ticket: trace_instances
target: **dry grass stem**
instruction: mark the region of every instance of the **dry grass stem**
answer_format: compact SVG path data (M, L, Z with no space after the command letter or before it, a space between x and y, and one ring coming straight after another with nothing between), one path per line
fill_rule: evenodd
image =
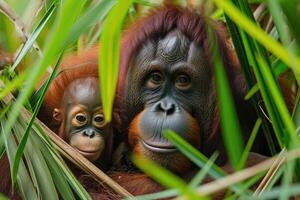
M262 14L263 14L267 7L264 3L261 3L255 10L253 14L254 17L257 21Z
M33 24L40 12L46 4L45 0L38 0L33 3L30 4L26 10L25 15L27 20L25 21L24 22L28 30L30 30Z
M10 7L5 1L0 1L0 12L1 12L8 17L13 24L15 25L16 29L20 36L22 40L23 44L22 46L24 46L24 45L28 39L28 35L26 28L24 24L20 19L16 13ZM33 46L35 50L40 54L38 55L42 55L39 46L35 43L34 42Z
M262 181L261 181L259 185L256 189L253 195L261 195L261 194L266 188L269 184L276 173L282 164L283 164L284 158L280 157L277 158L277 159L270 168L267 173L264 177ZM281 155L285 153L286 151L285 147L280 153L279 155Z

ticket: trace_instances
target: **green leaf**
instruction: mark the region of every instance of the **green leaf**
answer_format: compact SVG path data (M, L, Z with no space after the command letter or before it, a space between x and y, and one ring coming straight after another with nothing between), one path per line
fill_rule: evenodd
M25 81L28 76L29 76L30 72L28 69L27 71L26 71L22 73L18 76L16 77L11 81L5 84L5 87L0 89L0 100L2 99L15 89L19 87L24 84Z
M62 45L63 41L65 40L72 25L77 17L83 6L85 2L84 0L78 1L66 0L62 5L61 14L56 23L56 25L52 31L53 35L52 36L47 44L46 50L44 52L46 56L45 56L35 64L33 68L26 69L25 73L22 73L22 79L25 80L24 74L31 75L26 77L25 87L21 90L20 94L17 99L17 100L13 105L8 117L7 123L5 125L4 130L4 134L7 135L17 118L23 105L27 100L31 93L35 85L52 61L54 59L59 55L64 47Z
M173 144L177 147L177 149L193 162L198 166L202 168L204 168L209 161L209 159L189 143L187 142L177 134L171 130L165 130L164 132L164 136ZM221 178L227 175L227 174L223 169L218 166L214 164L213 164L208 172L208 173L212 178L217 179ZM240 194L241 193L241 189L240 185L235 185L228 187L232 190Z
M249 19L238 10L232 3L227 0L213 0L218 8L222 8L224 11L236 24L259 42L267 49L279 58L289 66L294 66L294 63L298 66L300 65L300 58L294 55L295 59L293 63L292 61L288 49L272 38L252 21ZM293 68L293 69L297 77L300 73L300 69L298 68Z
M115 95L116 88L118 75L119 57L119 48L120 34L123 23L129 9L132 5L134 1L133 0L123 1L119 0L110 12L104 22L102 34L100 38L100 45L104 50L100 52L99 59L99 68L100 66L99 74L100 80L101 96L105 118L107 122L111 122L113 102Z
M40 33L43 29L47 23L54 12L55 9L58 1L56 1L58 0L54 1L45 14L37 26L34 30L31 35L26 42L23 47L15 61L13 65L10 69L11 72L15 70L15 69L21 61L25 56L32 46L34 42L35 42Z
M235 170L238 170L238 164L242 154L243 145L243 141L242 136L240 131L239 122L237 117L237 113L234 106L233 99L231 95L229 83L226 77L225 69L219 52L216 38L212 37L210 41L212 44L212 59L213 61L216 80L216 84L218 105L220 116L222 131L223 138L225 145L229 158L231 164ZM208 34L212 36L215 34L211 31Z
M60 62L60 60L63 54L61 54L55 67L53 71L42 90L41 96L40 97L35 105L34 113L33 114L31 119L26 128L24 135L23 135L19 144L17 150L14 161L13 166L12 177L12 181L15 182L19 166L20 160L21 158L26 145L29 134L31 130L32 125L38 113L43 102L43 99L48 88L51 82L54 78L56 73L56 70Z
M288 187L281 187L279 186L275 187L269 191L263 193L257 198L255 199L277 199L279 198L281 194L285 194L288 197L299 196L300 194L300 184L293 184L295 185L291 185Z
M249 88L253 87L256 81L253 77L253 68L258 68L258 64L255 57L255 53L260 53L268 61L268 55L264 48L259 44L250 36L236 26L231 19L226 16L226 21L232 37L242 69ZM276 154L276 150L272 135L273 133L270 129L269 123L261 110L261 103L262 105L261 96L255 95L250 99L258 116L263 119L263 124L262 128L268 144L270 151L272 155ZM273 127L279 143L281 146L282 142L282 136L280 128L281 127L277 120L276 115L274 110L276 106L270 101L266 101L264 102L268 110L270 115L273 119ZM242 1L232 0L241 10L248 18L254 21L254 18L252 14L249 6L246 1ZM269 96L268 93L264 93L265 99L269 100ZM259 88L264 90L265 86L264 84L261 84Z
M299 1L297 0L288 0L290 1L277 0L280 4L285 15L289 26L289 30L293 32L293 35L296 41L298 48L300 48L300 34L299 36L300 30L300 24L299 20L298 20L300 16L299 11ZM287 31L284 32L284 30L282 27L282 37L287 37L290 35L286 33ZM286 31L288 29L282 25L285 23L283 21L280 25L285 28ZM268 2L270 5L271 0L269 0ZM295 65L295 67L298 67L300 65ZM277 19L283 19L283 17L279 18ZM277 28L279 27L281 26L277 26Z
M180 192L183 195L187 196L188 199L207 199L192 191L182 179L176 176L169 171L163 168L151 161L147 159L139 157L133 157L133 162L141 169L147 174L166 187L171 188L177 188Z
M49 150L53 160L51 161L57 163L59 167L62 171L64 175L64 177L68 182L72 188L74 192L76 192L78 196L79 199L91 199L89 195L86 191L81 185L65 163L57 151L53 146L54 146L53 142L51 141L50 140L43 129L39 124L34 124L33 127L34 131L36 131L36 133L41 139L44 143L44 145L48 147Z
M30 171L30 175L35 177L36 181L36 186L40 193L42 199L54 199L52 200L58 199L58 195L49 169L41 151L42 145L41 141L37 139L37 136L32 131L31 134L32 137L28 138L26 147L24 151L25 151L25 157L26 163L30 163L32 166ZM14 125L13 130L19 140L22 136L22 132L20 131L26 129L26 122L21 119Z
M164 132L164 136L173 144L177 147L180 152L181 152L186 156L193 162L200 167L203 168L209 160L207 157L200 152L194 147L183 139L177 134L171 130L165 130ZM217 179L222 177L226 175L226 173L220 168L216 165L213 165L209 173L213 178Z
M107 15L108 11L112 8L115 3L115 0L104 0L106 1L101 1L96 5L92 5L90 9L86 11L84 15L78 19L72 28L69 35L66 40L65 45L66 46L70 45L76 41L82 33L86 31L90 28L98 22L96 21L102 20Z
M286 144L288 148L290 144L291 145L294 146L299 144L299 142L296 136L296 129L294 124L292 120L286 105L281 94L277 84L274 78L270 69L267 64L260 55L257 55L257 59L259 64L260 64L260 69L266 85L268 91L271 95L274 102L275 100L276 104L277 111L288 135L285 135L285 137L289 137L290 140L286 140L286 142L291 142L291 144L287 143Z
M51 154L45 145L41 145L41 150L42 152L50 172L56 187L60 194L62 198L63 199L67 200L71 199L75 199L75 198L71 189L63 172L57 163L58 162L53 162L54 160Z
M36 190L27 171L24 163L22 159L20 166L20 170L19 170L17 178L19 193L24 199L28 199L37 200L38 198L36 194ZM15 154L17 146L16 144L15 137L14 139L12 135L5 135L4 132L4 124L6 123L6 119L1 119L0 124L1 131L0 134L2 140L4 141L7 155L10 165L11 167L12 165L11 164L13 159L13 155Z
M280 5L280 1L276 0L268 0L266 1L271 14L277 31L282 42L286 45L290 42L291 38L289 30L285 19L283 16L282 9L281 11ZM290 0L289 2L291 2Z
M259 93L259 87L256 83L247 93L244 99L245 100L249 100L252 96L253 98L253 95L257 93L258 91Z
M154 193L142 195L133 197L125 198L125 200L152 200L168 198L173 197L178 195L180 193L177 190L173 189L168 189L170 190L165 190L161 192Z
M249 153L253 145L255 139L258 133L258 131L262 123L262 120L259 118L258 118L251 133L246 146L243 152L241 159L239 163L239 167L237 168L243 168L245 166L248 156Z
M190 187L196 189L196 187L200 185L200 184L204 179L209 172L212 167L218 156L217 152L216 154L215 152L204 166L193 178L190 182L189 185Z

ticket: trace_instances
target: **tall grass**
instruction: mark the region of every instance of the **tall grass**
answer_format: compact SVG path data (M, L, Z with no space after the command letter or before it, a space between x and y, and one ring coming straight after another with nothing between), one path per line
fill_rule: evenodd
M191 199L206 199L212 194L222 189L228 189L227 198L256 199L276 198L287 199L291 196L300 194L300 185L294 181L300 178L300 168L298 160L300 146L297 132L300 121L298 85L299 84L300 62L299 51L300 47L299 0L270 0L262 1L220 0L206 1L196 0L194 1L176 1L181 5L200 10L200 5L206 8L207 14L226 26L249 88L249 92L245 97L245 101L250 101L257 113L258 118L248 142L243 144L235 108L227 78L217 46L212 46L212 53L214 60L216 83L224 141L229 159L237 174L229 175L214 164L218 153L208 158L173 132L166 129L165 136L184 154L199 167L199 171L190 182L185 182L179 177L147 160L135 158L135 162L143 171L169 189L159 193L137 197L137 199L155 199L181 195ZM96 0L92 1L80 0L75 1L71 0L32 0L28 1L9 0L0 2L0 57L2 51L15 55L14 64L4 67L1 74L0 107L0 157L7 155L10 163L12 180L24 199L59 199L90 199L89 195L72 174L44 131L35 120L47 86L55 75L57 65L64 52L81 50L99 41L101 46L101 53L99 57L102 97L106 120L110 122L118 71L120 34L125 24L129 24L153 6L162 5L161 1L146 1ZM244 164L260 126L268 140L270 150L275 156L277 153L274 143L279 143L281 150L280 156L250 169L245 169ZM292 116L289 111L279 87L278 79L281 75L297 95ZM201 185L206 174L212 176L220 185L207 184ZM36 85L45 76L48 80L42 88L33 95ZM253 193L249 188L258 181L260 190ZM216 44L213 32L209 32L212 44ZM33 113L32 117L26 114L29 111ZM17 94L14 99L10 93Z

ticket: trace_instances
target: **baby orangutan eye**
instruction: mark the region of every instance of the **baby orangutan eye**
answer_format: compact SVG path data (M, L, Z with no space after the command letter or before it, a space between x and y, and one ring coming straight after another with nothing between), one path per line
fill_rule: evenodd
M82 126L86 124L87 122L87 116L83 113L77 113L73 119L72 120L72 125L75 126Z
M86 117L85 116L81 114L77 114L76 116L76 120L80 121L78 122L82 122L86 121Z
M104 120L104 116L102 115L98 115L94 118L95 122L103 122Z
M96 114L94 117L93 122L94 126L98 127L99 128L103 127L105 125L105 121L104 116L103 114Z

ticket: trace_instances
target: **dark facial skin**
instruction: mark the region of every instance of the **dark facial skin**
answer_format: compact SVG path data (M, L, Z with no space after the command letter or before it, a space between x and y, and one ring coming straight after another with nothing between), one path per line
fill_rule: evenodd
M108 128L105 122L100 100L100 96L98 83L98 79L91 77L92 78L77 79L69 84L64 93L63 99L61 104L61 108L54 109L54 118L62 122L61 128L64 133L66 141L84 156L91 161L95 161L99 159L104 149L109 133Z
M182 162L181 156L172 144L163 136L163 130L170 129L174 131L193 145L198 148L200 147L200 132L205 134L211 126L207 121L212 121L213 114L212 110L215 102L211 100L213 95L211 92L212 85L211 74L212 73L207 65L202 48L192 42L179 31L175 30L166 35L165 37L156 41L150 40L139 50L138 54L132 63L132 66L127 79L126 102L127 110L129 114L130 127L129 132L129 140L134 152L141 154L150 158L167 167L172 168L173 163Z

